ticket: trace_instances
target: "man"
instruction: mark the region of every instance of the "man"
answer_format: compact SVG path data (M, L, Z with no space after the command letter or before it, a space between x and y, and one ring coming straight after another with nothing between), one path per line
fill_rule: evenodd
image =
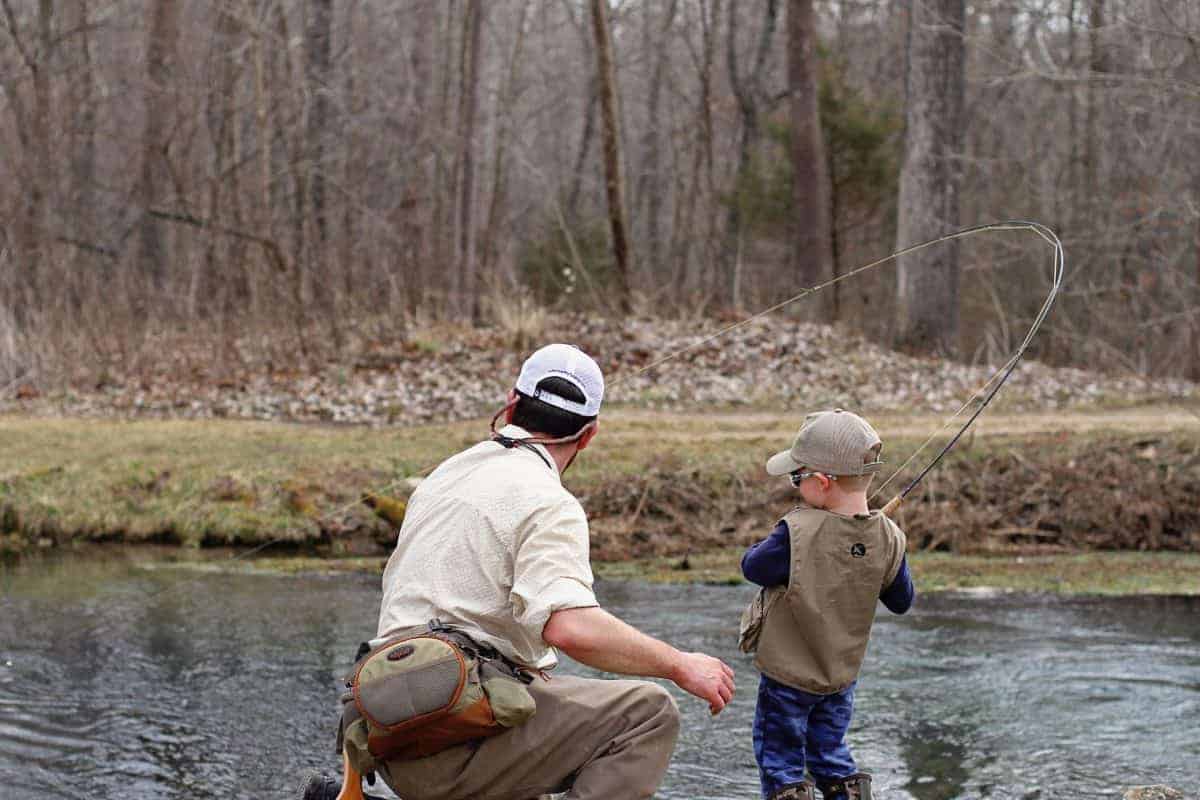
M546 674L556 663L555 648L599 671L667 679L708 703L712 714L720 713L733 694L733 671L722 661L700 653L684 653L633 628L600 608L592 589L587 518L580 504L562 485L561 476L596 436L604 383L596 361L570 345L552 343L526 359L502 415L507 424L490 439L452 457L437 468L411 496L396 548L385 569L377 641L436 619L454 626L519 665L544 672L528 687L538 706L535 715L519 727L418 760L388 762L379 774L403 800L453 800L478 797L519 800L565 791L568 798L618 800L651 797L666 771L678 733L679 713L671 696L657 684L632 680L598 680Z

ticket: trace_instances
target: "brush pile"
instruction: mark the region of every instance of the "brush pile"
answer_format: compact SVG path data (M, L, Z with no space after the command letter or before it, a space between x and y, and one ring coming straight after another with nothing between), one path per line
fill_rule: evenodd
M782 316L759 320L647 371L639 371L663 357L698 343L722 326L714 320L675 321L632 318L617 320L566 314L544 318L540 334L515 337L504 328L430 328L394 342L360 341L350 355L326 361L255 355L267 351L249 342L235 343L216 358L210 348L164 336L155 345L155 357L138 359L135 366L101 365L56 387L23 380L0 395L0 412L78 416L226 418L387 425L406 425L475 418L490 414L500 403L524 359L539 342L564 341L577 344L599 359L611 387L608 402L636 407L670 410L765 407L784 410L840 405L870 412L902 409L929 412L953 411L992 376L996 365L974 365L901 355L830 327L792 321ZM997 400L1000 407L1041 409L1171 400L1196 402L1200 397L1195 383L1050 367L1028 360L1019 367Z

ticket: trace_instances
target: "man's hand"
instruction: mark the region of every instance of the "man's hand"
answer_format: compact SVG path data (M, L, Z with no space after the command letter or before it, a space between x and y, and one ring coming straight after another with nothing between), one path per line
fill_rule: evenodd
M713 715L719 714L734 695L734 672L728 665L718 659L699 652L681 653L676 670L669 678L682 689L709 703L710 711Z
M582 663L601 670L622 674L665 678L671 680L683 690L709 703L711 713L715 715L723 709L734 693L733 670L719 659L700 653L683 653L671 646L641 632L598 607L586 607L560 610L552 613L543 630L543 640Z

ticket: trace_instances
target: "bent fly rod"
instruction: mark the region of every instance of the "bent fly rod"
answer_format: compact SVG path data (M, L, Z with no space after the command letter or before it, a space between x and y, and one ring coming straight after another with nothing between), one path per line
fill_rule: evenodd
M1047 316L1059 292L1065 271L1065 256L1061 240L1049 227L1037 222L1021 220L1007 220L968 227L902 249L803 291L768 308L672 352L631 373L617 376L609 385L615 385L626 379L639 375L748 325L759 319L840 282L904 256L942 243L986 232L1024 230L1032 231L1053 247L1053 258L1049 290L1024 339L1007 361L936 431L876 490L871 499L880 493L935 439L973 404L979 401L973 412L938 453L903 490L890 500L882 509L885 514L891 514L925 477L952 449L992 401L1015 369Z
M1009 221L970 228L944 238L949 239L984 230L1032 230L1053 247L1053 258L1049 290L1024 339L1007 362L948 419L946 423L919 447L879 488L873 496L877 495L927 447L937 436L978 399L978 403L973 412L935 456L905 488L884 505L882 512L889 515L897 509L922 480L952 449L992 401L1011 375L1047 316L1060 290L1065 271L1065 255L1061 241L1053 231L1040 223L1023 221Z

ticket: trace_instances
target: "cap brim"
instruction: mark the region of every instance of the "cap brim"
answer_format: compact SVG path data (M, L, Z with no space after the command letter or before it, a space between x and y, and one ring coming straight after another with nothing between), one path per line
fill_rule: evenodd
M776 476L780 476L788 474L804 466L795 461L791 456L790 450L786 450L776 454L769 459L766 464L766 470L769 475Z

